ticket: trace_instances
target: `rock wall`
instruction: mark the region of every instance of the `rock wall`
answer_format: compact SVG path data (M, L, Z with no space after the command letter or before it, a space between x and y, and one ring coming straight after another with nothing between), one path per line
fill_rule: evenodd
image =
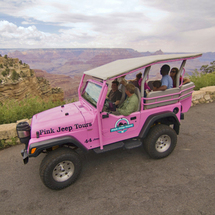
M59 100L63 101L64 99L64 94L61 88L51 88L50 84L44 79L40 79L34 76L30 77L27 77L24 79L20 81L14 82L12 83L0 84L0 102L4 103L5 100L9 99L22 100L27 97L39 96L39 97L43 99L47 99L51 98L54 101Z
M37 96L43 99L50 99L53 101L59 100L62 101L64 100L64 94L62 89L58 87L52 88L48 81L43 78L36 77L34 70L30 69L29 65L23 63L16 58L15 59L6 57L0 57L0 103L4 103L4 101L9 99L22 100L27 97L33 97Z
M192 106L198 104L204 103L208 103L214 101L215 99L215 86L211 86L202 88L198 91L194 91L192 95Z
M0 149L7 147L11 145L19 144L20 143L16 132L16 126L19 122L24 121L28 121L29 124L31 124L31 120L25 119L23 120L18 121L15 123L0 125ZM192 95L192 106L195 105L203 103L207 103L215 101L215 86L209 86L211 87L206 87L202 88L198 91L194 91Z

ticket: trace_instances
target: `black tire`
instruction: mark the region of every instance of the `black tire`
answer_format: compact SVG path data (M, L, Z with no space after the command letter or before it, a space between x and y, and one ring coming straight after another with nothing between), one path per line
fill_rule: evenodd
M158 159L166 157L171 154L175 147L177 143L177 135L175 131L175 130L168 126L163 124L159 124L151 128L146 138L143 142L146 152L148 153L151 158Z
M42 161L40 167L40 175L41 179L45 186L46 186L51 189L55 190L59 190L67 187L76 181L81 171L82 166L81 161L77 153L72 150L72 149L64 147L55 150L47 154L45 158Z

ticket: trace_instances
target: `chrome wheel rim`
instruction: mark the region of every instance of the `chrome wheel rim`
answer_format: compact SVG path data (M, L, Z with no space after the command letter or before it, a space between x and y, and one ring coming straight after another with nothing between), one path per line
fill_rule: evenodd
M55 181L59 182L63 182L66 181L73 175L74 171L75 168L73 163L70 161L63 161L59 163L58 163L53 170L53 174L52 174Z
M168 150L171 144L171 138L167 135L161 135L157 140L155 145L155 149L159 152L164 152Z

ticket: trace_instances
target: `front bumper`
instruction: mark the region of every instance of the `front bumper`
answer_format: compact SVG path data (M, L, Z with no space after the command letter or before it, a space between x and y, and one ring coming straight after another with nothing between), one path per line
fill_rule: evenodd
M25 149L21 151L21 156L22 154L24 164L27 164L28 162L29 157L26 149Z

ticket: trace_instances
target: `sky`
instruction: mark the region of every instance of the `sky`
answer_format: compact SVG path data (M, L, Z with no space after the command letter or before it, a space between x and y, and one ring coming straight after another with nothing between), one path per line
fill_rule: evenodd
M144 52L148 51L152 52L160 49L164 52L215 52L215 11L215 0L128 0L55 0L0 0L0 48L103 48L131 48L140 52Z

